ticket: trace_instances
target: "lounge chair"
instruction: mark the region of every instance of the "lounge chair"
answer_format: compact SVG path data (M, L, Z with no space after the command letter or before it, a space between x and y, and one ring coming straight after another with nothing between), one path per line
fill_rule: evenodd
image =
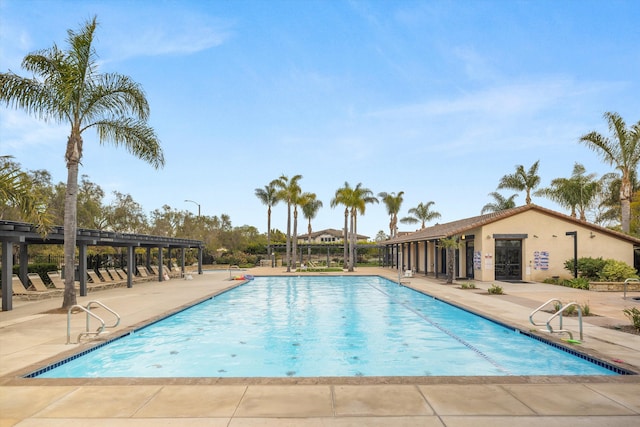
M101 278L98 275L94 270L88 269L87 273L91 282L87 284L87 288L91 290L98 289L103 289L112 288L114 285L111 283L105 281Z
M324 265L319 265L317 264L313 261L309 260L308 263L309 267L313 269L325 269L328 267Z
M30 288L37 292L48 293L52 296L62 295L62 292L57 289L49 289L42 279L38 273L28 273L28 278L31 285Z
M13 295L27 300L34 300L51 297L53 295L48 292L43 292L28 290L26 289L18 275L14 274L12 276L12 289Z
M98 272L104 281L105 282L109 284L113 287L117 287L127 282L125 280L124 282L116 275L112 276L109 271L105 268L99 268Z
M65 285L64 281L60 275L57 271L51 271L46 273L49 278L55 289L64 291L65 289ZM78 290L80 286L80 285L77 281L73 283L77 291Z

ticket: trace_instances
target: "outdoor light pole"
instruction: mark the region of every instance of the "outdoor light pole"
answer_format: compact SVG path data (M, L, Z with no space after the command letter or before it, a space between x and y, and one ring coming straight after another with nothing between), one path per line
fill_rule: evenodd
M577 231L571 231L564 233L568 236L573 236L574 246L574 269L573 267L574 273L574 278L578 278L578 269L577 248Z
M198 217L200 217L201 212L200 208L201 208L200 204L192 200L185 200L185 202L190 202L196 204L198 207Z

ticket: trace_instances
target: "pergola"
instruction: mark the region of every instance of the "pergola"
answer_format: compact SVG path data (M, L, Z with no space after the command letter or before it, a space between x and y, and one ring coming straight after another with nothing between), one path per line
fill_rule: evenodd
M181 249L181 267L183 274L185 267L185 248L198 248L198 274L202 274L202 255L204 242L198 240L177 238L86 229L78 229L76 238L79 255L79 262L78 266L81 297L87 295L87 246L100 246L123 247L127 249L127 266L135 266L135 248L146 248L149 255L151 248L158 248L158 281L164 281L163 264L163 249L167 248L169 260L171 257L171 249ZM12 310L12 288L13 254L14 246L19 246L19 274L24 283L27 279L28 269L28 246L35 244L64 244L64 230L62 226L53 227L50 233L43 237L38 231L34 224L11 221L0 220L0 240L2 247L2 258L1 262L2 272L1 280L2 310L7 311ZM127 287L133 287L133 276L136 268L127 268ZM147 264L151 257L147 256Z

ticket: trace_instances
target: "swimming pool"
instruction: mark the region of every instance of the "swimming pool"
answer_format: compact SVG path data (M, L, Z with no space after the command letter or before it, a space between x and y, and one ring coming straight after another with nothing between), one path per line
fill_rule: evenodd
M262 277L97 348L78 357L55 364L31 375L44 378L156 377L337 377L378 376L493 376L516 375L616 375L605 367L473 314L380 277L373 276L307 276L303 277Z

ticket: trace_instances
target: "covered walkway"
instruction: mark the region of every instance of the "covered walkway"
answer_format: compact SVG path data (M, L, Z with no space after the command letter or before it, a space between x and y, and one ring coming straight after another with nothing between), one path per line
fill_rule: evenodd
M77 270L81 296L87 296L87 247L92 246L100 246L123 247L127 249L126 266L135 266L135 248L146 248L148 256L152 247L158 249L158 281L164 281L163 260L163 249L167 248L167 257L171 259L171 250L176 249L181 249L181 268L183 273L185 268L185 248L194 248L198 249L198 273L202 274L202 251L204 243L198 240L176 238L138 234L119 233L100 230L78 229L76 238L79 253ZM2 277L2 311L12 310L13 302L13 294L11 285L14 260L14 245L19 247L19 275L23 283L27 283L28 265L28 246L36 244L64 244L64 228L60 226L54 227L49 234L43 237L37 230L34 224L0 220L0 240L2 247ZM127 287L131 288L133 283L134 268L127 268ZM151 257L147 256L147 264Z

